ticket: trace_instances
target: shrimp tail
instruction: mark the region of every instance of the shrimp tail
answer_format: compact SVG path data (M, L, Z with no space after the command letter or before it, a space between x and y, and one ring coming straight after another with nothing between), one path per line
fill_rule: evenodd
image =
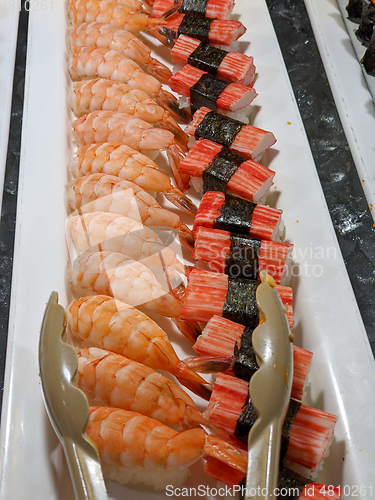
M191 369L195 372L207 374L212 373L224 372L228 370L233 368L234 358L225 356L220 357L216 356L198 356L196 357L191 357L184 360L185 364Z
M195 394L208 401L210 398L212 393L212 389L203 378L198 375L194 372L189 369L183 361L173 369L172 373L179 381L183 385Z
M195 343L199 336L202 332L202 330L198 323L193 321L189 321L181 320L174 318L173 321L177 327L185 337L189 339L192 343ZM197 371L199 370L195 370L193 371Z
M176 121L170 116L166 118L153 125L156 127L160 127L170 131L175 135L175 139L183 151L187 151L188 150L187 146L189 138L187 134L183 131Z
M177 229L178 235L180 242L187 251L191 254L194 248L194 239L191 231L185 224L181 224Z
M184 174L180 174L178 166L180 162L180 155L176 148L170 146L166 151L170 168L173 176L179 189L182 191L186 191L190 186L189 182L190 180L190 176Z
M241 452L237 447L221 439L207 434L204 449L206 456L213 458L226 465L242 473L246 474L247 470L247 458L245 458L245 452Z
M163 45L169 48L173 48L173 46L174 46L178 36L176 32L170 29L165 26L149 26L148 28L148 32L161 42Z
M177 188L173 188L170 192L164 194L167 199L173 204L187 214L195 216L198 210L195 204L185 195Z
M192 118L192 116L188 108L180 108L177 100L174 95L167 91L162 88L155 97L155 99L159 105L168 111L176 120L186 124L190 122Z
M175 0L174 2L174 6L172 7L164 13L161 17L163 20L167 19L177 12L180 7L182 3L182 0Z
M169 79L172 75L172 73L169 68L157 59L151 57L149 63L147 64L147 68L148 72L156 78L162 83L167 84Z

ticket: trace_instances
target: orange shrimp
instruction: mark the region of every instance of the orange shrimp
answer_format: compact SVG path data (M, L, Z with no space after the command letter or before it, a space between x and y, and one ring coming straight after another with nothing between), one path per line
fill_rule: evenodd
M105 350L97 348L83 348L76 351L79 357L78 364L78 385L86 394L91 404L121 408L125 410L136 411L159 421L167 425L177 425L185 427L195 427L200 424L209 426L209 423L198 410L193 400L176 384L169 379L147 366L124 356Z
M89 46L111 50L116 50L137 63L142 67L146 67L147 71L163 83L167 83L172 74L168 67L155 58L151 56L151 49L133 34L122 29L117 29L109 24L105 24L94 22L78 25L74 27L71 35L71 41L72 47Z
M155 99L164 108L171 113L175 119L188 123L191 119L191 114L187 112L186 108L180 109L176 98L170 93L163 89L161 82L151 75L145 73L138 64L121 53L114 50L109 50L105 48L87 47L73 47L69 68L70 75L73 81L96 78L103 78L126 84L145 92Z
M134 183L144 189L161 193L172 203L179 208L189 214L195 215L198 209L189 198L184 195L181 191L173 187L168 176L158 169L157 165L146 156L128 146L119 143L107 142L106 143L89 145L78 148L76 155L73 160L73 164L71 169L73 177L78 178L89 174L100 173L110 174Z
M210 399L211 391L203 379L187 367L178 357L165 332L151 319L145 314L129 305L104 295L97 295L74 300L67 308L67 330L75 343L79 342L82 346L102 348L124 356L154 369L167 371L172 374L185 386L206 400Z
M104 475L123 484L130 482L139 482L151 485L159 489L164 488L169 484L182 484L186 479L189 473L188 467L203 457L211 457L245 476L247 467L247 460L241 452L234 446L225 442L220 439L206 434L202 428L194 428L179 432L151 418L138 413L115 408L99 407L91 407L89 420L85 431L94 441L98 447Z
M177 230L181 244L191 253L194 246L194 242L192 234L190 230L186 225L182 223L180 217L175 213L161 207L153 197L141 188L133 183L121 179L115 176L103 174L93 174L72 181L68 194L68 202L72 211L79 209L81 213L98 212L110 212L113 214L120 214L128 218L132 219L148 226L155 226L168 227Z
M155 126L171 131L182 148L187 148L188 137L183 131L174 119L170 116L169 112L157 104L146 92L136 89L129 85L99 78L99 79L77 82L73 83L72 108L73 112L78 118L93 111L100 110L122 112L143 120Z
M165 150L169 159L171 169L178 186L182 190L186 190L189 185L189 176L179 174L178 166L180 147L176 142L173 134L167 130L152 127L149 123L139 119L136 119L125 113L120 113L109 111L95 111L78 119L73 122L73 134L75 142L78 146L97 143L110 142L119 142L129 146L140 151L152 151L156 152Z
M135 12L130 8L117 1L107 0L70 0L70 18L73 25L78 24L96 21L105 24L109 24L115 28L129 31L133 33L148 29L149 27L164 24L164 21L157 18L151 18L148 14L141 12Z

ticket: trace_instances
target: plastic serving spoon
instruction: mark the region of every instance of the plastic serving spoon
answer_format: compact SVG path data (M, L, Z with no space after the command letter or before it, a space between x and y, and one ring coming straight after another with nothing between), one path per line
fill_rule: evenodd
M78 366L78 360L74 349L62 340L66 325L66 314L64 308L58 304L58 292L52 292L46 307L41 329L39 348L39 365L43 396L48 416L55 431L63 446L77 500L108 500L106 489L101 469L99 456L96 448L84 432L89 416L89 406L86 397L82 391L73 385Z
M276 499L274 492L278 484L281 431L290 398L293 372L293 356L290 330L284 308L276 289L274 280L264 272L260 272L262 283L257 289L256 296L258 307L261 314L260 324L253 332L252 341L259 369L250 380L249 393L252 404L258 415L258 419L250 431L248 439L248 467L247 471L245 500Z

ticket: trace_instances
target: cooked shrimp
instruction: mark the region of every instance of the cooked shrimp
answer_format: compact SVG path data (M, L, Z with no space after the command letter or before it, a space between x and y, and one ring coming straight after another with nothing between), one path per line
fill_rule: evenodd
M202 428L194 428L179 432L151 418L138 413L115 408L99 407L91 407L89 420L85 431L96 443L102 463L104 475L121 483L140 482L151 485L159 489L164 488L169 484L182 484L187 478L189 471L188 467L203 457L212 457L245 476L247 465L247 460L237 448L215 437L206 434Z
M166 129L172 132L175 136L178 143L185 149L187 145L188 137L176 122L165 109L158 105L146 92L136 89L129 85L104 79L96 79L80 82L73 83L72 109L77 118L94 111L99 110L114 111L126 113L136 118L142 119L154 126Z
M158 273L160 268L164 269L173 287L180 285L185 274L184 266L178 259L175 252L170 248L163 245L158 235L153 231L127 217L112 213L104 212L94 212L67 218L67 228L77 254L86 250L95 251L102 250L122 253L133 260L139 261L152 271Z
M121 253L107 251L99 252L87 252L80 254L69 271L69 278L74 290L78 293L110 295L133 306L141 307L148 311L175 318L179 317L182 307L181 301L174 294L170 292L168 284L164 284L164 289L160 282L164 277L164 273L156 279L155 275L144 265Z
M161 83L151 75L145 73L138 64L122 54L114 50L109 50L105 48L87 47L73 47L69 68L70 75L73 81L96 78L104 78L126 84L145 92L155 99L164 108L171 113L174 118L184 121L186 123L191 120L191 115L184 109L181 110L175 97L171 94L163 89Z
M134 183L144 189L162 193L172 203L179 208L188 213L195 215L198 210L191 200L184 195L181 191L173 187L168 176L159 170L156 164L146 156L123 144L106 142L102 144L94 144L78 148L76 155L73 160L72 173L75 179L92 173L104 173L114 175Z
M78 24L90 22L98 22L111 25L118 29L126 30L135 33L147 29L151 26L163 24L165 22L157 18L151 18L147 13L138 13L117 1L107 0L71 0L70 5L70 17L72 24Z
M118 29L108 24L94 22L90 23L84 23L74 27L71 36L72 47L89 46L111 50L116 50L137 63L142 67L146 68L148 72L154 76L163 83L167 83L172 74L169 68L155 58L151 57L151 49L133 34L122 29Z
M188 251L192 252L194 245L194 241L190 229L183 223L178 215L171 211L160 207L156 200L151 195L135 184L126 180L122 180L118 177L99 173L83 177L72 181L68 194L68 202L72 211L79 209L83 213L98 211L123 215L148 226L157 226L173 228L177 230L181 242Z
M73 133L75 142L78 146L82 146L86 144L101 143L109 141L120 142L140 151L155 151L166 150L169 160L171 169L179 188L184 190L188 187L189 181L189 176L180 176L178 170L178 155L181 148L177 145L172 133L164 129L155 128L148 123L142 120L133 118L129 115L125 113L118 113L110 111L95 111L78 119L73 122Z
M78 367L78 385L85 393L89 399L90 404L120 408L127 410L136 411L153 418L167 425L181 425L195 428L199 423L209 427L209 423L198 410L192 399L176 384L169 379L147 366L115 353L96 348L83 349L77 351L79 356Z
M129 305L104 295L84 297L74 301L67 307L67 330L75 342L79 341L84 346L93 346L105 349L124 356L154 369L170 372L184 385L205 399L209 399L211 392L208 387L202 384L203 380L188 368L178 357L165 332L152 320L145 314Z

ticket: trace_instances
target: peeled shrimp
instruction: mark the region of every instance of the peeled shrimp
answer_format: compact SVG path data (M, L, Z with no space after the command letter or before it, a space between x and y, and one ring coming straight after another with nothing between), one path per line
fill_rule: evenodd
M164 488L169 484L182 484L186 479L189 473L188 467L203 457L212 457L228 466L245 475L247 466L247 461L237 448L215 437L206 434L202 428L194 428L179 432L151 418L138 413L119 409L103 407L91 407L89 420L85 431L96 443L102 463L104 475L124 484L130 482L140 482L152 485L156 488Z
M102 212L93 212L68 218L67 228L77 254L85 250L95 251L102 250L122 253L132 259L140 262L157 275L162 267L167 274L169 282L175 287L181 284L185 273L184 266L178 259L175 252L170 248L164 245L156 233L143 225L128 218L117 214Z
M78 148L76 155L73 160L72 173L75 178L87 175L93 173L104 173L114 175L126 180L130 181L147 190L163 193L168 200L179 208L188 213L195 215L197 211L196 206L180 191L172 186L169 177L159 170L156 164L146 156L123 144L106 142L102 144L94 144Z
M142 119L154 126L166 129L172 132L182 147L187 148L188 137L166 110L157 104L146 92L136 89L129 85L104 79L95 79L81 82L75 82L73 85L72 109L77 118L94 111L99 110L114 111L126 113L136 118Z
M104 78L126 84L143 91L155 99L160 105L171 113L174 117L187 123L191 118L184 108L181 110L175 97L171 94L163 89L160 81L155 78L151 75L145 73L138 64L117 51L104 48L88 47L73 47L69 68L70 75L73 81L94 78Z
M180 387L169 379L145 365L109 351L96 348L83 349L78 350L78 385L85 393L89 399L90 404L115 407L138 412L155 419L167 425L181 425L195 427L199 424L210 425L198 410L193 401Z
M170 372L184 385L205 399L210 399L210 389L202 384L203 380L188 368L178 357L165 332L152 320L145 314L131 306L108 296L99 295L97 296L84 297L74 301L67 307L67 330L75 342L80 341L83 346L94 346L105 349L124 356L154 369Z
M71 35L72 47L89 46L99 48L104 48L110 50L116 50L137 63L141 66L146 68L148 72L162 82L167 83L172 74L168 67L156 59L151 56L151 49L133 34L122 29L118 29L108 24L93 22L91 23L85 23L75 26Z
M165 316L176 318L180 316L182 305L181 301L174 294L169 291L169 284L160 283L164 278L164 272L161 267L157 280L153 273L144 265L123 254L109 251L97 252L87 251L78 256L74 264L70 269L68 275L73 288L77 293L102 294L109 295L134 306L141 307L150 312L155 312Z
M72 211L79 209L83 213L98 211L103 212L110 212L114 214L121 214L126 217L142 223L148 226L157 226L173 228L177 230L181 242L188 251L192 252L194 245L194 241L190 230L186 225L182 224L180 217L169 210L161 208L155 199L148 193L138 186L133 183L114 176L103 174L94 174L72 181L68 194L68 202Z
M133 33L148 29L151 26L162 24L164 22L157 18L151 18L145 13L138 13L117 1L107 0L71 0L70 5L70 17L72 24L78 24L90 22L99 22L105 24L109 24L115 28L129 31Z
M176 144L175 139L172 133L164 129L155 128L148 123L142 120L133 118L129 115L125 113L118 113L110 111L95 111L78 119L73 122L73 133L75 142L79 147L86 144L101 143L109 141L119 142L141 151L155 151L166 150L172 172L179 188L185 190L189 184L188 176L179 176L178 165L180 147Z

